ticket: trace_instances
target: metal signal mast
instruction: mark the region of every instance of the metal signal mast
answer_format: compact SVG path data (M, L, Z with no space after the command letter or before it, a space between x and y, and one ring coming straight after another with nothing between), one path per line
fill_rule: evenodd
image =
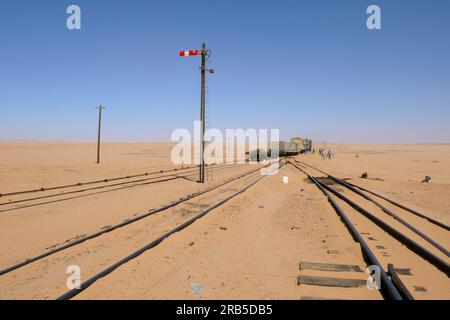
M203 42L201 50L192 50L180 51L179 54L180 57L189 56L194 56L201 55L202 60L201 63L201 108L200 113L201 127L200 140L201 146L200 155L199 178L199 183L204 183L205 175L204 151L205 147L204 135L205 133L205 94L206 70L210 73L214 73L214 69L206 69L206 62L210 55L211 51L206 49L206 44Z

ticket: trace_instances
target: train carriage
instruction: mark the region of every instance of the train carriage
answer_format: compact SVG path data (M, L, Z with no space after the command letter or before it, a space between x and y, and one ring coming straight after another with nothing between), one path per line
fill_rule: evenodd
M277 143L278 145L278 156L282 157L283 156L294 156L303 153L311 151L312 141L308 139L298 138L300 137L294 137L289 142L285 141L281 141ZM249 161L263 161L272 156L273 146L268 151L260 149L252 150L248 151L248 156Z

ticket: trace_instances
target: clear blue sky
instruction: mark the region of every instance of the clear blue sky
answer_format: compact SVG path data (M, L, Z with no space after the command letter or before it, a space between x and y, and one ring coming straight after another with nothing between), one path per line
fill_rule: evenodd
M357 0L335 1L263 1L206 1L44 0L40 1L4 0L0 4L0 140L30 139L41 140L96 140L97 104L105 104L103 138L110 141L169 141L172 130L181 127L191 129L193 121L199 118L199 57L179 58L178 51L184 49L198 49L203 40L212 50L211 65L217 72L208 79L210 95L210 124L217 128L279 128L284 139L297 135L335 142L370 142L441 143L450 142L450 0L371 1ZM369 31L366 27L366 9L370 3L380 5L382 12L382 31ZM80 5L82 12L82 31L71 31L66 28L66 7L71 4Z

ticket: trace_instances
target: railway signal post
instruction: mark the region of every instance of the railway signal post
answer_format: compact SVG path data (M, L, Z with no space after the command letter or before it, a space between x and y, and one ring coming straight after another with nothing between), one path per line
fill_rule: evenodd
M199 177L199 182L204 184L205 174L205 168L204 155L205 143L204 139L205 129L205 98L206 76L206 71L214 74L214 69L206 69L206 61L210 54L210 50L206 50L206 44L203 42L201 50L194 50L180 51L179 54L180 57L201 55L201 101L200 118L201 122L200 145L200 154Z

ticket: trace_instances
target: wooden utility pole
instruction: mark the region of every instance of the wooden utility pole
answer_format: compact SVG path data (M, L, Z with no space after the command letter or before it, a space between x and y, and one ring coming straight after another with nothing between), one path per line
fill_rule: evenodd
M96 108L99 109L98 129L98 133L97 150L97 159L96 163L99 164L100 162L100 147L101 129L101 125L102 111L104 108L101 104L100 106Z

